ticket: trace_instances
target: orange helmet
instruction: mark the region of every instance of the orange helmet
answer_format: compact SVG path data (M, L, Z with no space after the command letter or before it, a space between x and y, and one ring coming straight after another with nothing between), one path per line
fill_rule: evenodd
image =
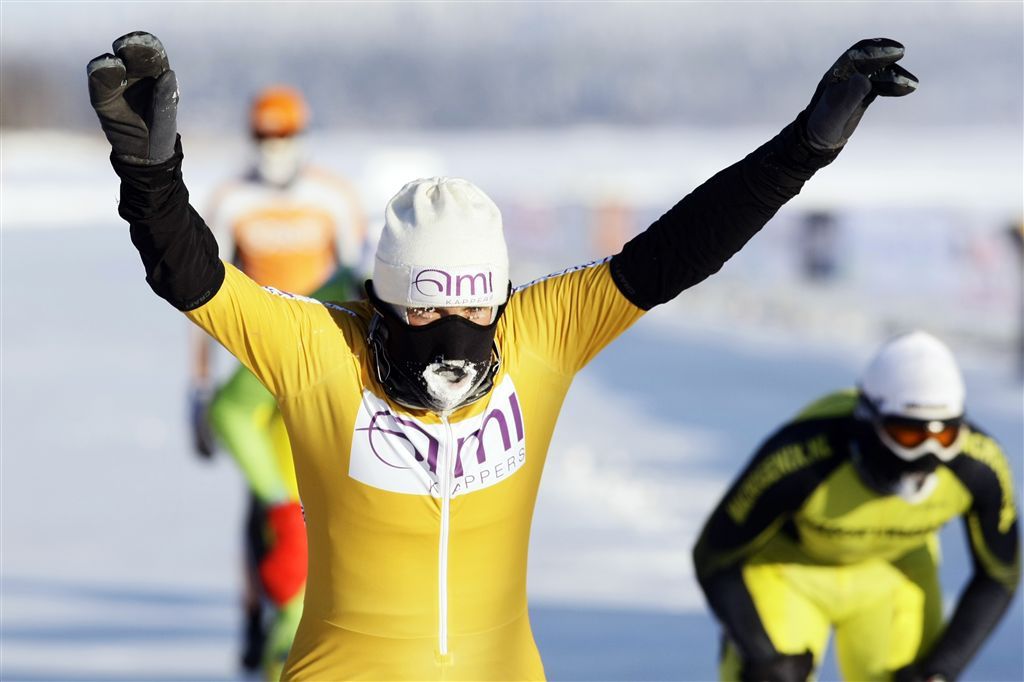
M286 137L300 133L306 128L309 118L309 110L303 97L299 91L289 86L272 86L261 91L253 100L250 119L252 133L256 138L273 137Z

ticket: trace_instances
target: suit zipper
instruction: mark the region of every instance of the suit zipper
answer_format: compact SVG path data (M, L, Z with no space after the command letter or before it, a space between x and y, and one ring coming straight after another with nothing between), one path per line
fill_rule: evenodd
M441 494L441 521L439 542L438 591L439 637L439 652L441 656L448 656L448 559L452 478L452 432L447 413L439 415L445 428L445 435L441 458L439 475Z

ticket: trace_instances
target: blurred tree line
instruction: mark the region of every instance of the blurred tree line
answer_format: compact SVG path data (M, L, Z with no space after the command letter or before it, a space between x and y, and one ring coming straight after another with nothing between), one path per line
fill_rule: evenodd
M296 84L308 93L318 127L514 127L596 123L632 125L737 125L785 122L808 101L815 82L843 47L883 29L909 46L907 65L923 82L913 107L892 108L895 121L911 124L1019 124L1022 113L1022 6L993 3L891 3L882 21L876 4L751 3L459 4L441 3L323 4L281 3L130 3L115 5L123 16L93 12L88 3L65 5L55 17L27 4L4 7L0 124L12 127L82 127L94 125L85 95L84 64L120 33L135 27L153 31L165 41L182 84L184 125L234 131L245 123L246 100L257 89L275 81ZM34 25L61 37L41 51L32 40Z

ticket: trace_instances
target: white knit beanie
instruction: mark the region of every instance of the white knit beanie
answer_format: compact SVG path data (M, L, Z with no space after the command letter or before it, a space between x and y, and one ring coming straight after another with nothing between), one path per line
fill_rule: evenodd
M378 244L373 273L374 292L383 301L400 306L417 307L495 306L505 302L508 294L508 259L500 212L492 200L480 189L468 181L455 178L433 177L410 182L390 200L386 208L385 225Z

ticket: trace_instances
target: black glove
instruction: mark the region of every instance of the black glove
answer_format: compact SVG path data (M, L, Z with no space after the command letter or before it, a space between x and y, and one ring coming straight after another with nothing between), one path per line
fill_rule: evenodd
M740 675L742 682L806 682L813 670L814 659L810 650L800 654L780 654L773 658L761 661L745 661Z
M805 128L809 144L819 151L832 151L844 146L855 129L868 105L878 96L904 96L916 90L919 82L914 75L895 63L904 56L904 46L897 42L886 38L862 39L846 51L833 65L820 82L806 110Z
M915 664L911 664L896 671L893 676L893 682L947 682L947 678L944 675L936 673L928 673L919 665Z
M176 137L176 115L178 96L176 76L170 69L165 50L157 37L145 32L133 32L119 38L112 44L113 54L104 54L91 60L87 66L88 84L91 103L99 118L101 126L112 148L114 156L129 163L151 166L165 161L173 156Z
M214 394L209 388L193 387L189 394L189 412L193 441L194 450L201 458L206 459L212 458L216 451L216 440L209 419L209 408Z

